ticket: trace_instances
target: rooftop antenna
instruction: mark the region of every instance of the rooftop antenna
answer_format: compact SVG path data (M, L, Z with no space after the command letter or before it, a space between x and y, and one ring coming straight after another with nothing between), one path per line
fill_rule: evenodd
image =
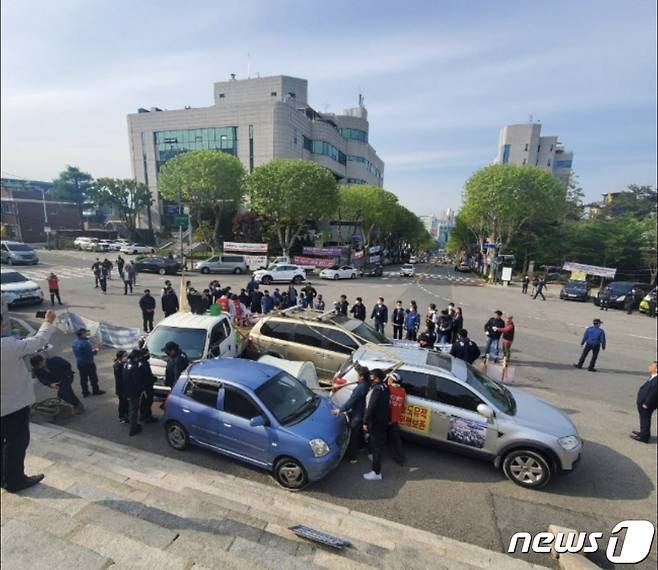
M532 123L533 123L533 116L531 113L529 116L529 122Z
M359 93L358 99L359 103L359 107L363 107L364 105L364 98L363 94Z

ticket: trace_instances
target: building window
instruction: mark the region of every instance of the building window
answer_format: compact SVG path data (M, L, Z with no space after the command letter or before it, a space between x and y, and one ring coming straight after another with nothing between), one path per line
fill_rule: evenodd
M526 143L525 146L524 151L526 151L526 153L529 149L529 144Z
M237 127L223 127L221 128L208 128L160 131L154 132L154 141L156 160L156 167L158 172L163 164L172 157L186 151L206 149L222 151L237 156Z
M276 91L273 91L272 93L271 91L271 95L272 97L276 97L277 96L277 92Z
M314 154L324 155L328 156L341 164L346 165L347 159L346 155L343 153L333 145L325 141L319 140L311 140L311 152Z
M218 98L222 99L225 98L225 94L223 93L219 93Z
M554 168L558 169L559 168L571 168L572 164L572 160L556 160L554 163Z
M339 131L342 136L347 139L356 140L367 143L368 141L368 132L359 129L347 128L340 128Z
M357 162L365 164L367 170L378 178L382 178L381 172L375 165L365 158L357 155L348 155L346 160L353 162Z
M502 164L506 164L509 162L510 146L509 144L505 144L503 148Z
M313 152L313 141L309 138L305 136L303 136L303 145L304 149L310 152Z
M339 184L349 184L347 185L356 184L367 184L367 181L363 179L355 178L343 178L339 179Z

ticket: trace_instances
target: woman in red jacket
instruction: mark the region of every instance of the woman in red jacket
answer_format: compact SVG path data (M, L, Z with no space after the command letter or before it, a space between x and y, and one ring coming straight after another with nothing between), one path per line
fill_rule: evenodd
M54 306L55 302L55 296L60 306L62 304L60 297L59 288L59 282L58 278L55 274L51 272L47 280L50 295L51 305Z

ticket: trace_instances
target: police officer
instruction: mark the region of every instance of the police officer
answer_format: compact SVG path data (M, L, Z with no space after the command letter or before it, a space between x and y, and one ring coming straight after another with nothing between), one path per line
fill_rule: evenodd
M602 321L597 318L593 320L593 324L587 328L581 340L581 345L583 348L579 362L572 365L577 368L582 368L588 354L591 350L592 355L588 369L591 372L596 372L595 365L600 349L606 350L606 339L604 330L601 327Z
M450 353L452 356L463 360L471 364L479 357L481 353L479 348L475 342L468 338L468 331L465 329L461 329L458 333L458 339L452 346Z
M145 289L144 294L139 301L139 305L142 312L143 324L144 333L147 333L153 330L153 324L156 301L151 295L149 289Z
M142 431L142 427L138 420L140 408L140 400L144 390L144 385L142 384L143 376L140 372L139 367L139 362L142 356L142 349L133 349L129 354L123 370L123 384L128 403L129 436L134 436Z
M359 367L357 370L358 377L356 386L347 401L339 408L332 409L332 413L336 416L342 413L347 413L349 418L351 430L350 433L350 439L346 455L351 463L357 463L357 453L363 442L363 434L362 427L366 404L366 397L370 388L369 379L370 375L367 367Z

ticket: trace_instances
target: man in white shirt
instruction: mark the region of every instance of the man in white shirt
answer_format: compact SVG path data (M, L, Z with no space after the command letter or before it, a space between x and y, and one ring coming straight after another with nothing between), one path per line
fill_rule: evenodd
M43 480L44 474L27 476L24 471L24 461L30 438L29 428L30 408L35 401L33 385L34 381L25 364L24 357L36 352L45 346L56 329L53 323L56 317L56 313L49 309L45 316L45 321L34 336L23 339L12 336L9 329L9 318L5 311L0 314L2 333L1 343L0 410L1 422L0 431L2 443L2 485L8 492L17 492L32 486Z

